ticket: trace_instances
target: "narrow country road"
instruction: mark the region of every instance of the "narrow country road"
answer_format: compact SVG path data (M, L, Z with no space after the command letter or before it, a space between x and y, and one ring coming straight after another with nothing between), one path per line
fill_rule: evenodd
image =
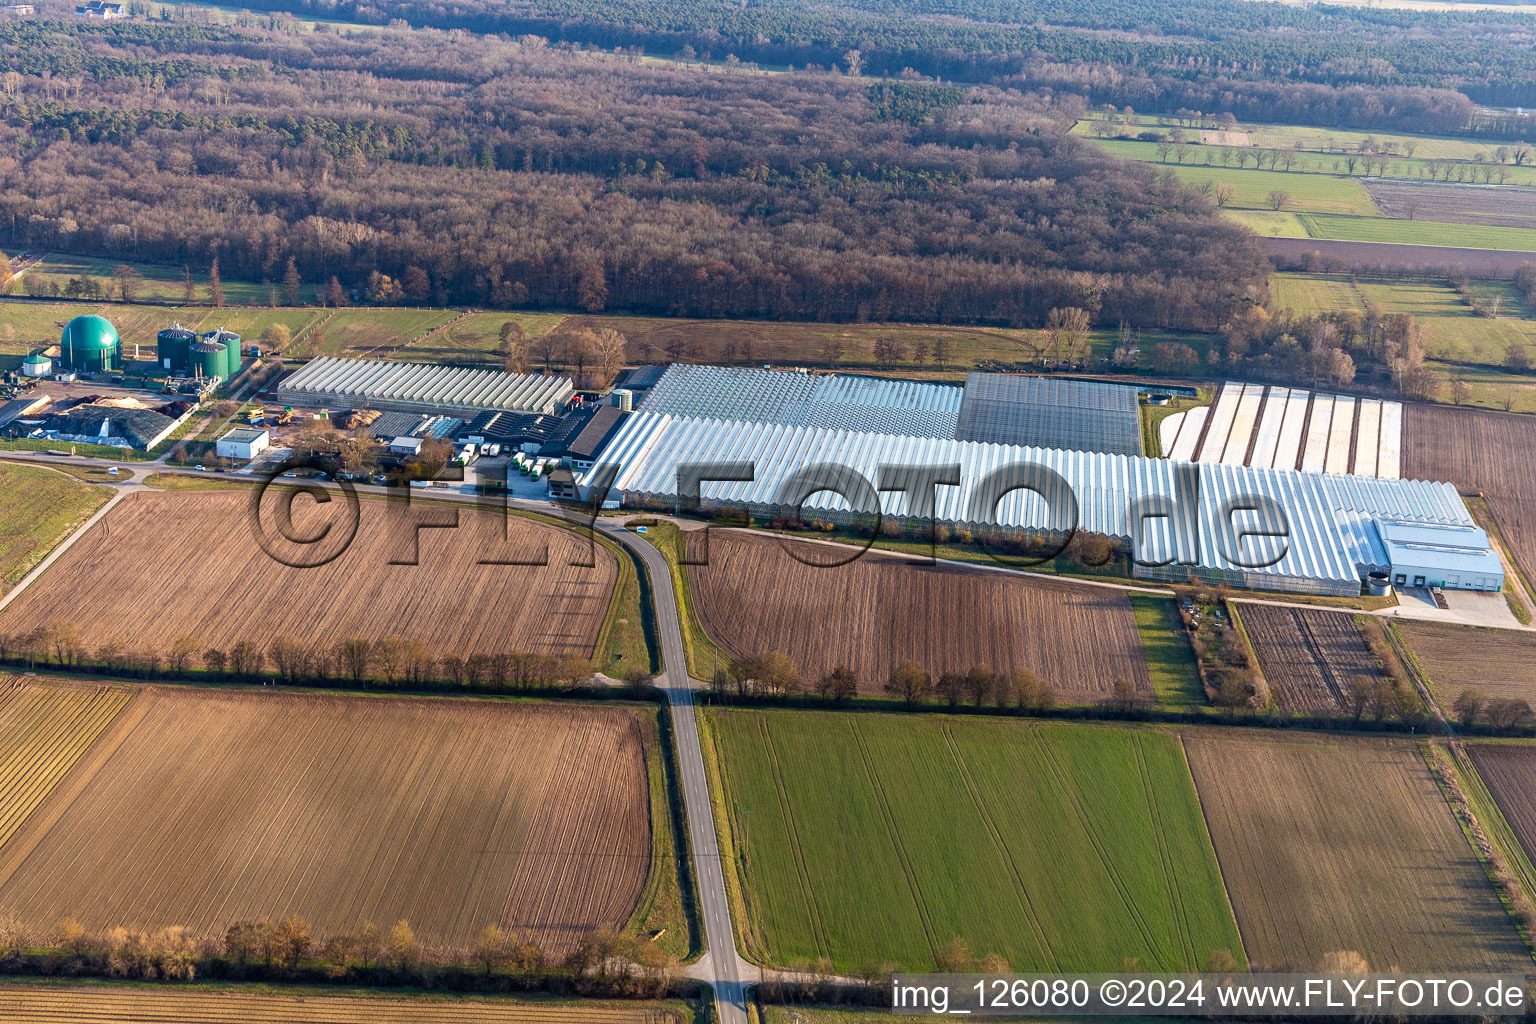
M664 672L658 683L668 695L677 750L679 773L688 821L688 832L700 913L703 919L707 952L700 965L703 976L713 981L720 1024L746 1024L745 989L735 939L699 733L694 692L699 683L689 677L684 642L669 566L657 548L622 527L599 521L602 532L623 544L640 558L650 576L654 608L664 662Z

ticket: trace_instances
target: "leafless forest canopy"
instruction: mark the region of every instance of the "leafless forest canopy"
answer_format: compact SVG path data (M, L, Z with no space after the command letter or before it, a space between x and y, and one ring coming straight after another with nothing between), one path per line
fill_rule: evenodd
M222 27L153 22L99 26L40 20L0 24L0 58L15 70L0 92L0 245L190 266L199 279L216 255L224 276L281 282L290 257L303 280L362 288L375 270L399 283L398 301L830 320L878 319L1039 324L1053 306L1082 305L1104 322L1215 328L1267 268L1260 250L1194 192L1102 154L1066 133L1080 98L901 81L875 83L830 73L718 73L548 47L543 40L400 29L313 32L291 26Z

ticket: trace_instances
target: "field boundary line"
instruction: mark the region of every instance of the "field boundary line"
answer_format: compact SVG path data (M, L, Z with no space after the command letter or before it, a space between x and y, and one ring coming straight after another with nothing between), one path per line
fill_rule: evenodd
M85 790L151 710L153 690L141 690L114 716L83 755L0 849L0 889L5 886L15 872Z
M1522 842L1480 769L1475 758L1465 744L1452 739L1448 744L1455 772L1467 790L1473 813L1481 817L1485 814L1493 820L1491 826L1484 826L1490 841L1503 848L1502 853L1511 863L1513 880L1529 901L1536 886L1536 872ZM1536 936L1517 919L1517 928L1524 930L1528 943L1536 941Z
M900 834L890 810L888 798L877 776L861 729L857 720L849 720L849 727L852 732L874 794L886 823L893 846L900 861L935 961L937 962L939 948L936 942L932 922L905 848L900 839Z
M784 784L784 775L767 722L767 716L757 715L757 724L774 776L774 786L792 848L797 871L800 877L819 952L823 956L831 957L831 945L827 938L811 882L797 823L792 814Z
M975 780L956 743L951 722L944 722L942 730L970 799L998 851L1014 878L1020 904L1044 952L1048 956L1056 971L1062 971L1061 962L1045 934L1032 904L1025 881L1011 852L1003 840L992 816L980 799Z
M26 573L15 585L0 598L0 612L7 607L39 578L60 558L66 553L127 496L136 492L137 487L131 486L119 489L101 506L73 531L55 544L51 550Z
M1241 946L1240 952L1247 970L1252 970L1253 963L1247 948L1249 940L1243 933L1242 921L1236 913L1227 879L1227 872L1221 861L1220 852L1216 847L1208 813L1200 787L1188 757L1185 732L1178 729L1179 750L1190 782L1194 790L1204 828L1205 842L1217 866L1228 911Z
M1452 820L1477 863L1488 887L1508 917L1512 929L1526 951L1526 960L1533 959L1532 939L1521 922L1512 896L1501 882L1489 853L1500 853L1494 834L1480 819L1472 798L1462 791L1462 783L1455 759L1431 737L1425 736L1415 746L1420 760L1439 793Z

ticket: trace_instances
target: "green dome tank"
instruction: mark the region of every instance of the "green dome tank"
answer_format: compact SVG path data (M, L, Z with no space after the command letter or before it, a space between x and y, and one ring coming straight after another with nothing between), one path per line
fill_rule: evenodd
M207 378L218 377L227 379L227 360L224 345L203 339L190 343L189 348L189 372L191 376Z
M178 323L157 333L157 356L162 368L180 371L188 367L189 346L197 338L196 333Z
M61 361L68 369L90 372L109 371L122 368L121 341L115 327L106 319L97 315L83 315L73 318L65 327L60 340Z
M203 335L203 340L221 346L225 353L225 371L221 375L227 380L232 379L239 371L241 363L241 355L240 350L241 340L240 336L221 327L216 330Z

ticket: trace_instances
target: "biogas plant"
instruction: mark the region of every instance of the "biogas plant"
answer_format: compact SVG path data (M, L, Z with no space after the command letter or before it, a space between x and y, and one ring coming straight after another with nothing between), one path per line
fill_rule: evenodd
M0 407L0 436L85 443L118 447L151 448L168 437L205 398L239 373L242 365L241 336L221 327L201 334L176 323L158 333L156 359L146 360L126 356L118 329L106 318L92 313L75 317L63 326L58 343L33 350L5 380Z

